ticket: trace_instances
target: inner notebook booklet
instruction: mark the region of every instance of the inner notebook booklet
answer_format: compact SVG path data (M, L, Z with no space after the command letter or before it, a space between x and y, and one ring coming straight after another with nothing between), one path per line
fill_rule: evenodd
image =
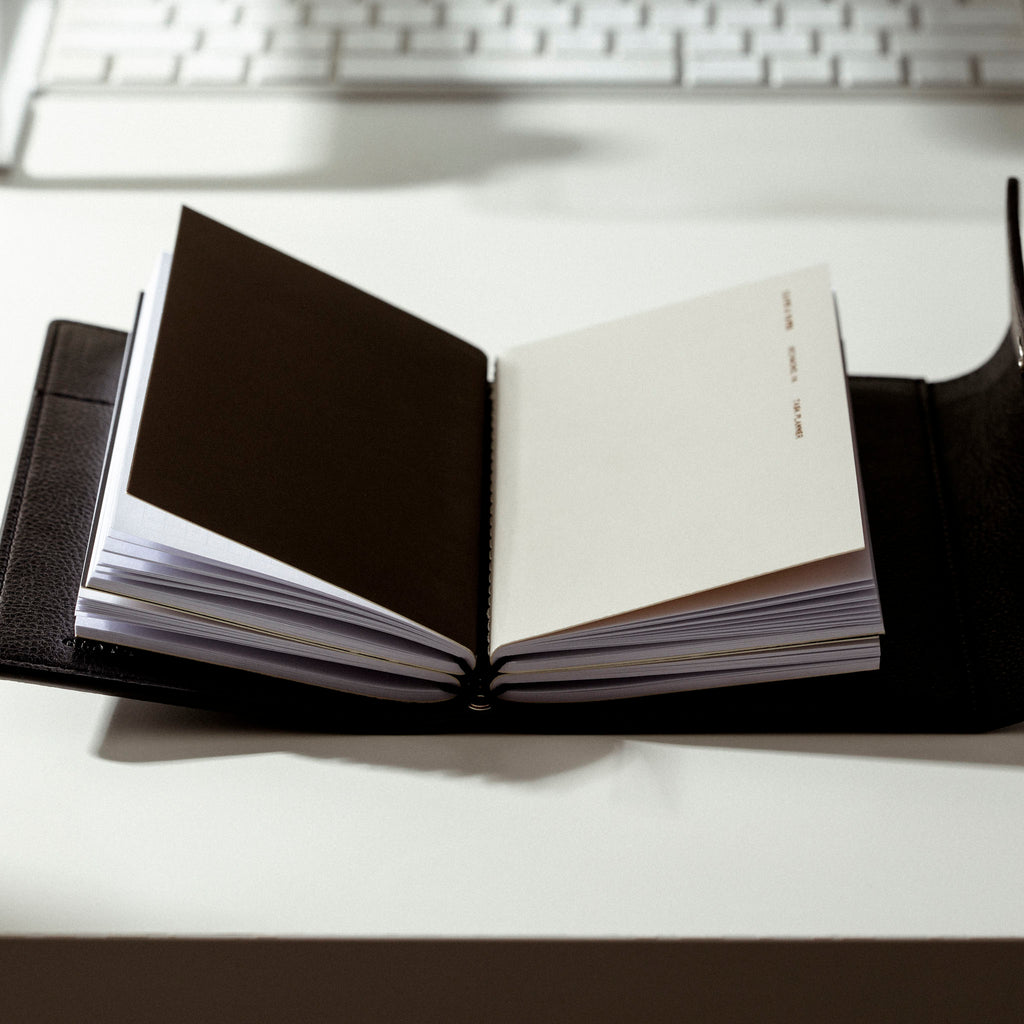
M883 627L858 478L844 367L827 270L808 269L513 349L498 359L492 382L484 352L366 293L185 208L173 256L161 259L143 298L126 364L75 620L78 635L362 694L409 701L438 701L487 688L494 697L526 701L596 700L877 668Z

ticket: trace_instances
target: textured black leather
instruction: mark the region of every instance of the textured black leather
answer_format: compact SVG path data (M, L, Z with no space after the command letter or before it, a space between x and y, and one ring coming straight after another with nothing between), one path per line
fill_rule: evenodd
M89 540L94 505L101 477L111 416L116 398L126 338L123 332L59 321L49 327L0 541L0 673L7 676L171 703L222 708L278 708L292 705L291 691L300 688L263 677L73 637L74 605ZM323 693L305 693L304 709L315 710ZM371 718L381 702L371 701L364 713Z
M1024 507L1024 385L1016 358L1023 296L1014 288L1012 327L989 363L962 378L938 384L899 378L851 377L851 401L886 630L879 671L588 704L558 705L496 704L490 711L474 712L461 700L425 707L364 698L73 637L73 615L125 345L121 332L63 322L50 326L0 543L0 675L117 695L235 711L283 726L362 732L489 731L511 732L978 731L1024 721L1024 534L1017 522ZM1016 190L1011 186L1009 217L1016 223Z

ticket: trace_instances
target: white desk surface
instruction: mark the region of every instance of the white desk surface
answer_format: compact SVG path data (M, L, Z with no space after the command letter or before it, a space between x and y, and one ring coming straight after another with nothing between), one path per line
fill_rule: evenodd
M1024 936L1024 728L981 737L367 737L286 735L239 729L213 716L18 683L0 682L0 933L463 937ZM344 109L281 102L220 132L213 123L222 110L180 105L168 119L144 102L115 117L67 101L40 103L23 171L0 186L0 479L9 479L46 322L59 316L125 327L155 252L170 245L183 201L382 295L491 350L791 267L824 260L834 269L851 371L948 377L974 367L998 344L1008 320L1002 213L1004 178L1024 171L1024 107L781 104L778 108L563 99L495 104L360 104Z

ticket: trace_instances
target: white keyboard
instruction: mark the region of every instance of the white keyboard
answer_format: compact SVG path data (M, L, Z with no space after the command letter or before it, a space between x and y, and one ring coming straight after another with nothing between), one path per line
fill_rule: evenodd
M490 90L604 86L687 90L744 89L773 94L791 91L1024 94L1024 8L1020 0L547 0L145 0L61 0L41 73L43 88L259 90L263 87L337 91L448 89Z

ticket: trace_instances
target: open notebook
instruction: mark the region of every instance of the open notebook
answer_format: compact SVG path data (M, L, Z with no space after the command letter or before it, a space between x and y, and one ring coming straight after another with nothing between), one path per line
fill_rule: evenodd
M863 513L844 370L827 272L814 268L512 349L498 360L491 382L484 352L415 317L190 210L183 210L174 256L161 259L142 303L127 363L76 616L78 635L362 694L411 701L440 701L466 690L523 702L595 700L876 668L882 622Z

